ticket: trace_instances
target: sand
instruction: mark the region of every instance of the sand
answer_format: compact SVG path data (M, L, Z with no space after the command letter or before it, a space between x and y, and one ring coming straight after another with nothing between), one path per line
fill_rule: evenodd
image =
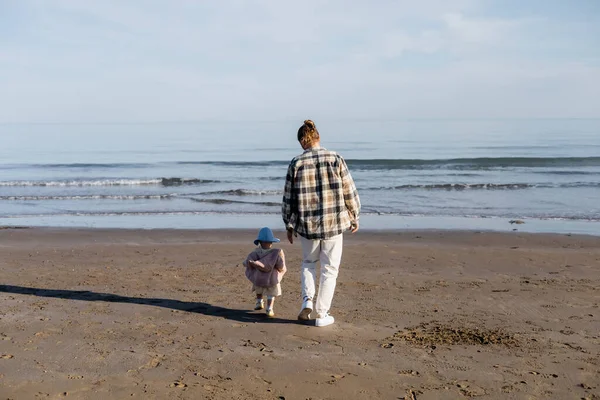
M486 399L600 399L600 237L443 231L405 232L362 232L348 236L332 311L337 323L324 329L298 323L300 245L282 244L290 269L283 282L283 296L277 299L274 320L252 310L255 301L240 264L253 245L254 231L11 229L0 229L0 399L372 399L457 399L471 397Z

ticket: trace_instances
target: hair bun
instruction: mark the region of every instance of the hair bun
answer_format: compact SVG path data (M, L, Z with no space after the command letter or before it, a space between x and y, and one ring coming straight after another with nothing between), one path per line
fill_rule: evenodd
M305 120L304 123L308 128L312 130L316 128L315 123L311 120Z

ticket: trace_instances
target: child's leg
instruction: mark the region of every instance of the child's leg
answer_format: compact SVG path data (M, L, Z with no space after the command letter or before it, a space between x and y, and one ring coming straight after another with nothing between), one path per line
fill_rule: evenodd
M267 302L266 313L268 317L273 317L275 316L273 308L275 297L276 296L268 295L267 298Z
M274 296L267 296L267 309L272 309L274 304L275 298Z
M263 289L259 287L254 287L254 289L256 292L256 299L255 310L260 310L264 308L263 291Z

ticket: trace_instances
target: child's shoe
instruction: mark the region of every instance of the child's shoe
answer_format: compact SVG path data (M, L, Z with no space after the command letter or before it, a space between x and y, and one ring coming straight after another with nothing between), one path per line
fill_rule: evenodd
M276 317L275 316L274 311L272 308L270 308L266 310L266 313L267 317L272 318Z
M264 300L262 299L257 299L256 302L254 310L260 310L264 309Z

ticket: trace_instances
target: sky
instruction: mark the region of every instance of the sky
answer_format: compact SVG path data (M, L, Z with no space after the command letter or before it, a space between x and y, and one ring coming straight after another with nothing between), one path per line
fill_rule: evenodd
M305 118L351 120L457 118L600 118L600 0L354 0L218 0L0 0L0 123L140 123L172 121L270 121Z

